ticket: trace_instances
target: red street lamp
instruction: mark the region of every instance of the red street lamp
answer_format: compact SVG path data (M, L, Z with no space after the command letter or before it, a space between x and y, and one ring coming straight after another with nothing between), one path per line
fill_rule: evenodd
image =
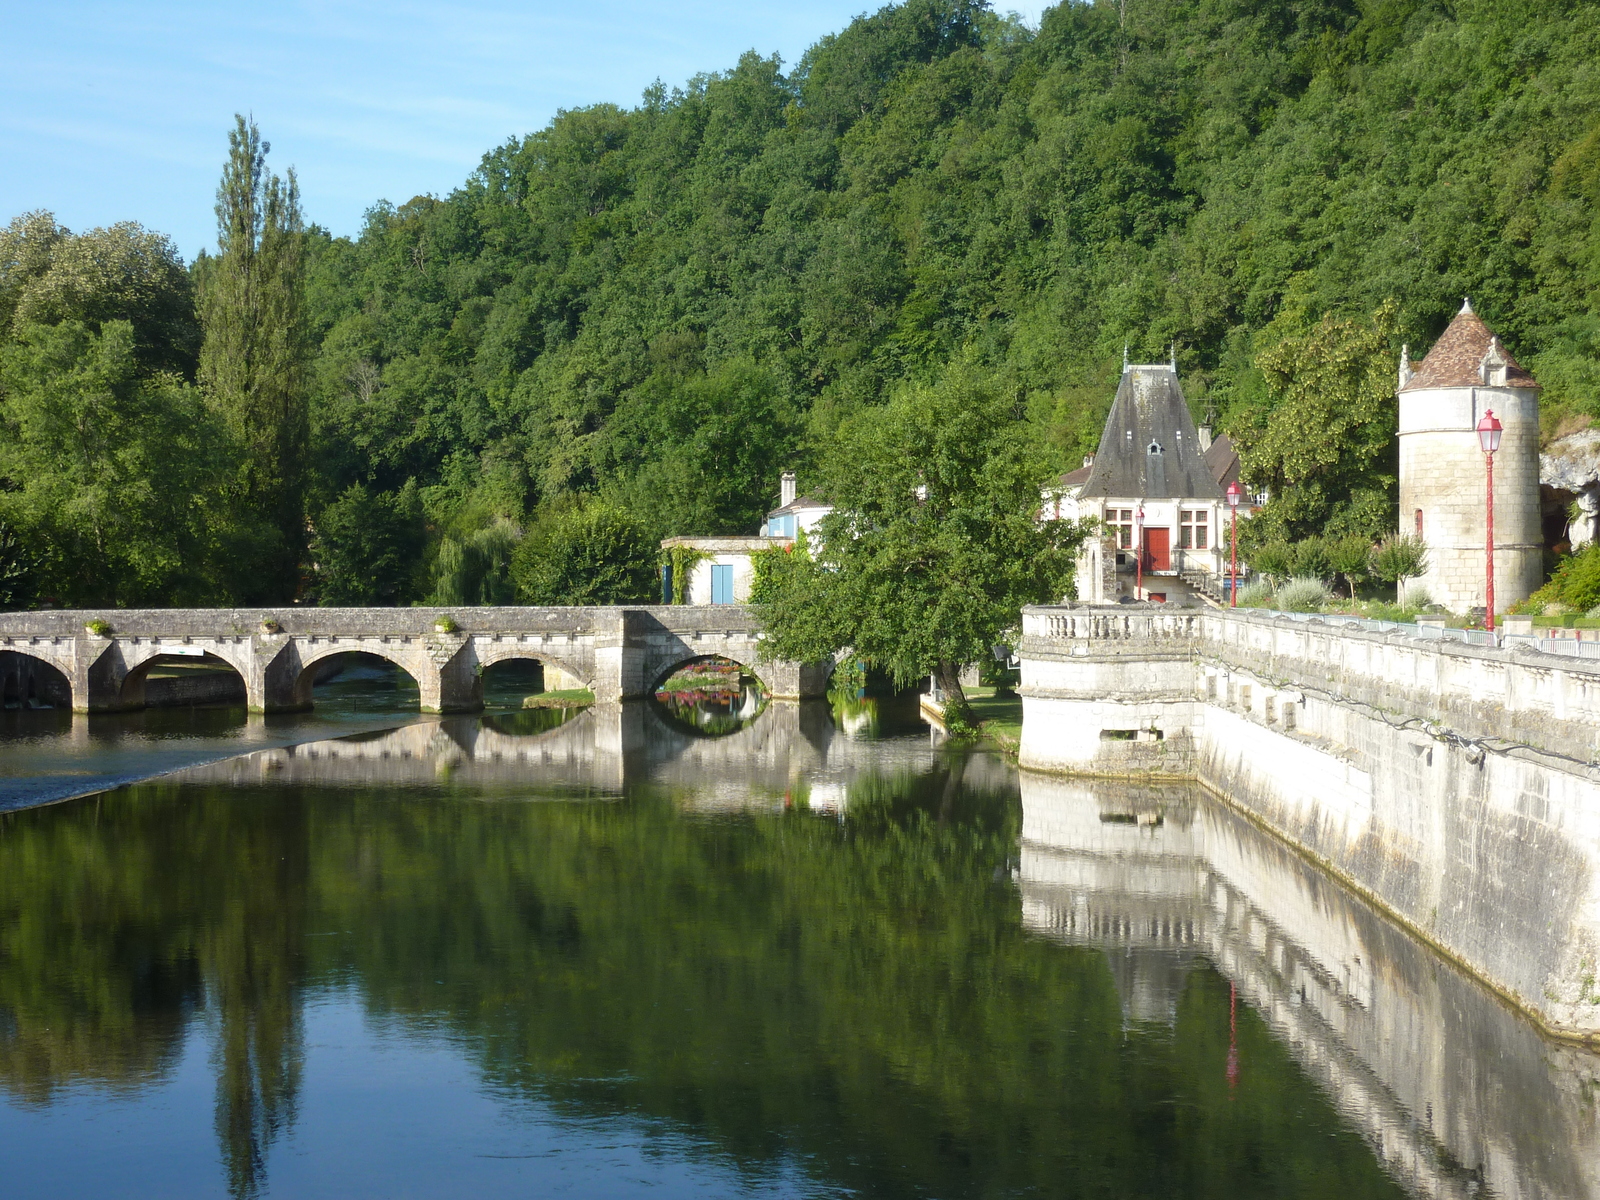
M1493 456L1500 446L1502 426L1491 410L1487 410L1476 427L1486 464L1487 496L1486 608L1486 628L1492 633L1495 629L1493 490Z
M1237 607L1237 510L1244 491L1238 481L1233 480L1228 486L1225 493L1230 510L1231 528L1230 571L1230 607Z
M1142 600L1142 570L1144 553L1143 532L1144 509L1141 501L1137 508L1135 520L1136 582L1136 600Z

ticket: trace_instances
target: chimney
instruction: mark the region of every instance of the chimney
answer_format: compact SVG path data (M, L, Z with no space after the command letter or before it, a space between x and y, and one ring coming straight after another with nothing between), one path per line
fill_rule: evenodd
M1409 356L1409 346L1403 344L1398 374L1398 388L1404 388L1415 375Z
M1208 418L1197 426L1197 436L1200 453L1204 454L1209 451L1213 443L1213 428Z
M791 471L785 471L780 478L780 508L792 503L796 497L796 474Z
M1083 456L1082 465L1085 468L1093 467L1092 466L1095 460L1095 455L1092 453Z

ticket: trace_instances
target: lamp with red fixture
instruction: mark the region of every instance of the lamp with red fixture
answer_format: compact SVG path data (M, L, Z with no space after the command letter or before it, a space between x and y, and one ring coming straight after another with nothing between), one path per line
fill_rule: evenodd
M1238 481L1234 480L1228 486L1225 493L1230 512L1231 524L1230 572L1229 579L1230 607L1237 607L1237 510L1244 491Z
M1495 629L1493 472L1493 457L1500 446L1503 425L1494 415L1492 410L1486 410L1477 427L1480 445L1485 457L1487 506L1486 513L1487 542L1486 561L1486 628L1492 633Z

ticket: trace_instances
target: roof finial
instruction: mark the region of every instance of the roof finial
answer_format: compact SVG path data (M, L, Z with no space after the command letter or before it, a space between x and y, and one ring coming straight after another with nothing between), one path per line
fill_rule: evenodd
M1464 297L1462 307L1459 311L1458 315L1472 315L1474 312L1469 297Z
M1409 356L1409 348L1407 344L1403 344L1398 373L1398 387L1403 388L1413 378L1414 373Z
M1125 340L1123 356L1123 371L1126 372L1129 367L1129 345L1127 340Z

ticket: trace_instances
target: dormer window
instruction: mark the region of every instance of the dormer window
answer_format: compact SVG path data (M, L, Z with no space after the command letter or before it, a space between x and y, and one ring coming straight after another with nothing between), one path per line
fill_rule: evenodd
M1507 383L1508 362L1501 348L1497 337L1491 337L1489 346L1480 362L1479 371L1480 380L1485 386L1496 387L1504 387Z
M1147 454L1153 456L1163 454L1163 449L1158 442L1152 441L1147 449Z

